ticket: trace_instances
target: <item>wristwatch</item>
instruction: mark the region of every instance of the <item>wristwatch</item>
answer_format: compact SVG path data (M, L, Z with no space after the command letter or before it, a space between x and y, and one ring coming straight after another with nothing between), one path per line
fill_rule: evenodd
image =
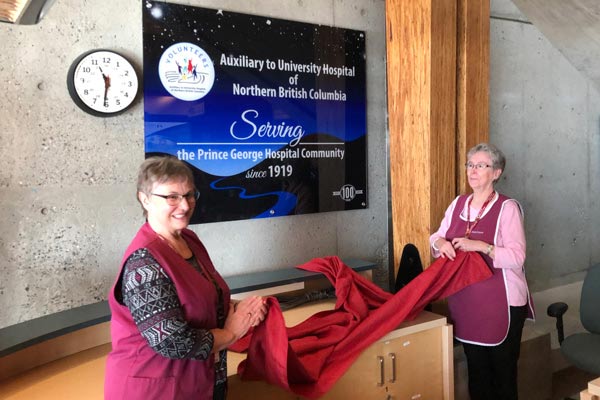
M487 247L486 251L486 255L490 255L494 248L494 246L490 244L488 244Z

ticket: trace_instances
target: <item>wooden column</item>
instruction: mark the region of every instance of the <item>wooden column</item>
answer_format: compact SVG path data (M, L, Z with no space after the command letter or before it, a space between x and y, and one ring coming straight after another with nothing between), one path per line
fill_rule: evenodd
M430 263L428 236L438 227L446 208L457 194L460 177L464 175L463 161L465 150L475 139L472 132L483 132L482 124L487 125L488 57L481 56L489 47L489 4L472 7L471 3L487 3L480 0L386 0L387 68L391 201L394 271L395 276L404 246L408 243L416 244L425 267ZM463 133L459 141L458 118ZM470 38L471 34L477 34L478 38ZM477 70L477 77L469 76ZM485 79L485 90L480 87ZM476 50L478 55L470 53ZM475 33L470 31L475 26ZM484 35L486 23L488 28Z
M416 244L424 264L429 265L429 249L428 238L432 229L440 222L439 213L452 199L455 192L455 143L456 55L456 0L386 0L387 58L389 133L394 265L396 270L404 246L408 243Z
M457 183L457 190L460 194L470 191L466 178L466 174L463 167L466 161L466 154L469 149L480 142L487 142L489 138L489 68L490 48L489 44L490 32L490 2L478 0L457 0L458 9L457 80L457 151L459 171Z

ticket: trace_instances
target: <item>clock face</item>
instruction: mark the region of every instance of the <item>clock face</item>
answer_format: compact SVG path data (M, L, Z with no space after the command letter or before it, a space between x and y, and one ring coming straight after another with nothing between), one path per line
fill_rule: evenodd
M75 103L86 112L98 116L106 116L115 115L123 111L133 103L138 91L138 78L135 70L130 62L118 53L107 50L93 50L82 55L75 60L69 70L67 81L69 92Z

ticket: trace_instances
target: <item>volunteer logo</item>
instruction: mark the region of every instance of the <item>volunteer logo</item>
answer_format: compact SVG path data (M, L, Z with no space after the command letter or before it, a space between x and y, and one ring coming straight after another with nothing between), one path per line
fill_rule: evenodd
M333 192L333 196L338 196L343 200L347 202L349 202L353 200L356 196L364 193L363 190L357 190L353 185L347 184L341 187L339 191L335 191Z
M195 44L184 42L171 45L162 55L159 62L159 75L161 82L166 90L173 96L181 100L188 101L194 101L202 98L209 93L214 83L215 75L215 71L212 61L206 52L201 48Z

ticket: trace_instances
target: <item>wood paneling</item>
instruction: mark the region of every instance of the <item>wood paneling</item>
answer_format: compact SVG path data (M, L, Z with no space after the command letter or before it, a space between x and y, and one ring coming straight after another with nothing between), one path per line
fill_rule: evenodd
M103 394L106 358L111 349L111 344L103 344L103 345L84 350L56 360L52 361L13 377L0 381L0 399L15 400L100 400L104 398Z
M386 0L388 101L390 152L390 161L394 262L397 267L404 244L411 243L417 245L426 266L428 265L429 251L428 237L433 227L439 224L438 210L445 208L455 193L455 149L456 51L456 0Z
M86 350L92 348L110 343L110 322L105 322L74 331L30 346L10 354L0 359L0 381L19 374L39 366Z
M459 194L470 191L463 166L466 161L466 154L469 149L480 142L487 142L489 137L489 65L490 51L489 44L490 16L490 1L457 0L458 8L458 17L457 98L457 153L458 161L457 190Z
M489 52L489 2L478 0L386 0L388 110L392 227L395 276L403 247L408 243L416 244L425 266L430 264L428 236L439 226L445 210L456 195L467 190L464 168L467 150L477 143L488 140Z
M431 120L431 142L430 165L432 173L431 179L429 229L427 233L426 251L420 253L426 262L429 258L429 245L428 238L431 232L437 229L449 204L456 197L456 141L455 137L456 121L456 99L457 31L457 11L456 0L442 1L432 0L433 10L432 48L436 50L432 52L432 80L431 100L433 114Z

